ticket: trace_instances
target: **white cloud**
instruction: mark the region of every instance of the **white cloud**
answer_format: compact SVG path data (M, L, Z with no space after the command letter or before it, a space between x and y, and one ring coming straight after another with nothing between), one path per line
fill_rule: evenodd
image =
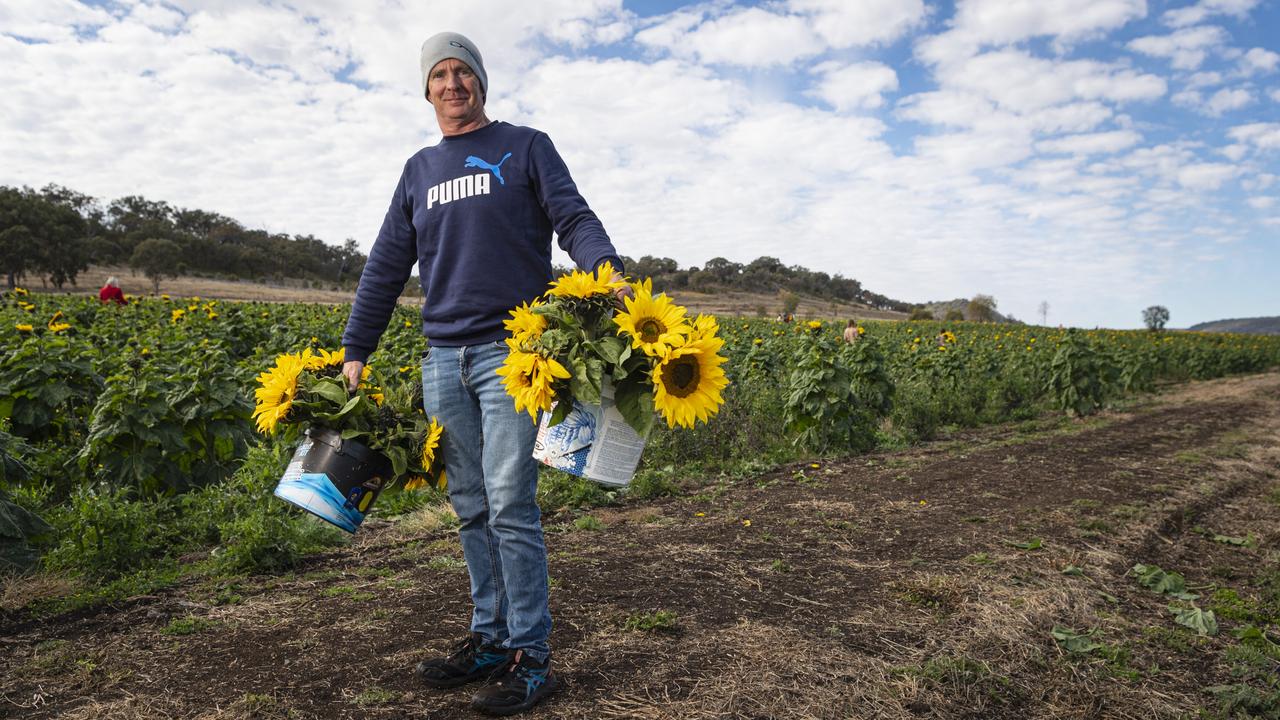
M1258 210L1264 210L1273 207L1276 202L1276 198L1271 196L1254 196L1247 199L1247 204L1251 207Z
M1280 103L1280 88L1274 88L1268 92L1270 98L1275 102Z
M1232 164L1216 163L1196 163L1181 167L1177 173L1177 182L1184 187L1195 190L1216 190L1225 182L1238 174L1238 167Z
M1074 135L1041 141L1036 144L1036 149L1042 152L1081 155L1115 153L1133 146L1141 141L1142 136L1136 132L1129 130Z
M1241 72L1247 76L1259 73L1271 73L1280 65L1280 54L1263 48L1252 48L1243 55L1240 59Z
M886 43L895 40L923 21L926 12L923 0L860 0L856 3L845 0L789 0L788 5L792 11L810 16L813 28L833 47L840 48Z
M1251 103L1253 99L1252 94L1246 90L1238 88L1223 88L1210 97L1206 104L1207 110L1215 116L1244 107Z
M1090 60L1056 61L1038 58L1025 51L1010 49L985 53L957 63L938 66L936 75L943 87L976 93L994 101L998 106L1016 112L1027 112L1077 100L1100 100L1122 102L1151 100L1161 96L1168 90L1164 80L1154 75L1141 73L1119 65Z
M73 40L79 30L94 28L113 22L112 16L102 8L88 7L73 0L14 0L0 5L0 32L11 36L39 41L54 42Z
M1215 26L1199 26L1179 30L1169 35L1140 37L1129 42L1127 46L1131 49L1147 55L1169 59L1174 69L1194 70L1202 64L1210 51L1225 47L1229 40L1229 35L1222 28Z
M697 60L704 63L760 67L789 64L822 53L827 47L822 38L816 34L804 17L796 15L782 15L753 7L733 11L728 14L701 22L697 16L681 13L666 24L645 31L636 38L651 47L659 47L678 57Z
M1280 123L1253 123L1234 127L1228 131L1228 136L1238 142L1250 144L1264 151L1280 149Z
M1162 21L1168 26L1178 28L1194 25L1213 15L1227 15L1239 18L1246 17L1250 10L1258 4L1258 0L1203 0L1192 5L1168 10L1162 16Z
M1049 36L1064 45L1118 28L1146 14L1146 0L961 0L957 5L956 13L948 31L924 39L917 44L917 55L931 63L950 62L975 53L986 46L1016 43L1030 38Z
M1209 87L1223 83L1223 79L1221 73L1210 71L1212 72L1201 72L1195 73L1187 78L1186 87L1194 89Z
M880 108L884 103L883 94L898 89L898 77L894 70L888 66L877 62L863 62L843 66L833 63L816 66L813 71L822 77L817 86L810 94L821 99L841 112Z

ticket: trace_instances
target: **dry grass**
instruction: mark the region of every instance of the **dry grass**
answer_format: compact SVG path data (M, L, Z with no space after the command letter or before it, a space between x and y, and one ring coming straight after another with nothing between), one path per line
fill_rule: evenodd
M6 577L0 587L0 610L12 612L38 601L63 597L73 594L79 585L71 579L41 573L33 575Z
M246 281L224 280L185 276L161 281L160 292L171 296L243 301L278 302L351 303L354 291L306 287L302 281L289 281L265 284ZM771 293L726 292L710 294L681 290L676 293L681 303L694 313L705 313L723 316L756 316L762 308L766 317L775 317L781 310L781 297ZM75 294L95 294L109 276L117 276L126 295L149 295L152 290L152 281L126 267L95 266L78 275L76 287L68 286L63 291ZM850 318L903 320L907 315L898 312L878 310L854 303L835 302L802 296L796 312L796 317L841 319ZM422 302L420 298L404 296L399 300L403 304L417 306ZM44 288L37 286L28 289L53 292L53 288Z

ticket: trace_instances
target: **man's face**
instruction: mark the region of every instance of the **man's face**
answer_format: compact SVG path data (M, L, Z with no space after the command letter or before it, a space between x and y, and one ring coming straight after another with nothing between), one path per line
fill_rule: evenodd
M441 122L464 124L477 119L483 115L484 99L479 79L467 64L454 58L448 58L438 63L432 68L428 77L427 96Z

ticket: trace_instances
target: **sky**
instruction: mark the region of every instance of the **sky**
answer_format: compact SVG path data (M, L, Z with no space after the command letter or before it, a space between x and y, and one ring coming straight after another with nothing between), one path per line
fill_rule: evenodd
M100 1L0 0L0 184L38 187L55 182L106 201L131 194L230 216L251 227L371 247L406 158L441 139L432 109L422 96L418 54L423 39L442 30L460 31L478 44L489 76L488 117L547 131L622 255L672 257L685 267L719 256L744 264L760 256L856 279L872 291L910 302L992 295L1000 311L1028 322L1087 327L1139 328L1144 307L1167 306L1172 328L1222 318L1280 314L1280 0L955 0L781 0L761 3L538 0L253 2L249 0Z

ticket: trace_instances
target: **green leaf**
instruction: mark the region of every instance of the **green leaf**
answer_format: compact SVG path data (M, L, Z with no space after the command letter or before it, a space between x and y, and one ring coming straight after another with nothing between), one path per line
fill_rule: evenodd
M615 387L615 399L618 411L632 428L642 437L647 437L652 429L655 418L653 400L653 395L646 385L640 382L622 382Z
M1084 574L1083 570L1073 564L1068 564L1062 571L1062 575L1073 576L1083 576Z
M555 426L564 420L572 409L573 405L573 398L569 397L558 400L554 405L550 420L548 422L548 426Z
M624 338L617 336L607 336L602 338L594 344L596 350L600 357L606 362L612 365L617 365L624 361L623 352L629 349L629 344Z
M1212 538L1213 542L1236 546L1248 546L1252 540L1248 537L1240 537L1215 534Z
M1096 629L1081 633L1067 627L1055 625L1051 631L1052 636L1063 649L1072 654L1088 654L1094 650L1101 649L1104 645L1093 641L1092 637L1096 631Z
M328 382L317 382L311 387L312 392L319 395L338 406L343 406L348 403L349 394L345 389L335 384Z
M1214 636L1218 634L1219 630L1213 610L1204 610L1193 605L1189 607L1168 606L1169 611L1174 614L1177 623L1196 631L1199 636Z
M1010 546L1018 549L1031 551L1040 549L1043 547L1041 538L1033 538L1028 541L1024 542L1006 541L1006 544Z

